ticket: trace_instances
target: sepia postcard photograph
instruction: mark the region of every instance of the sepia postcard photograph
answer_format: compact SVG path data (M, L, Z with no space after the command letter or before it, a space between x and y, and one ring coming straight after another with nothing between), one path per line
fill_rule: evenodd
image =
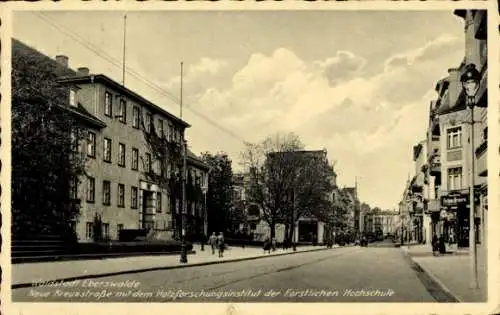
M143 6L5 6L2 10L2 106L2 307L16 315L43 310L46 305L68 306L45 313L70 314L83 312L91 305L98 314L119 302L114 311L131 312L133 305L153 306L176 313L209 313L212 306L220 308L214 314L309 313L321 305L321 313L348 312L348 305L365 308L357 313L404 313L421 309L418 313L439 313L442 305L460 315L464 306L477 307L475 314L493 314L498 301L498 203L499 195L498 8L490 2L434 4L372 4L358 10L351 6L253 6L207 5ZM251 308L257 302L263 311Z

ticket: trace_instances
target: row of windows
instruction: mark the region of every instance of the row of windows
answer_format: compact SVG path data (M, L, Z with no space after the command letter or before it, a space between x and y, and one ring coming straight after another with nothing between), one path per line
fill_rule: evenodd
M113 163L113 141L109 138L103 138L103 161L109 163ZM86 150L89 157L94 158L96 157L96 133L87 130L87 146ZM118 145L118 155L117 157L118 165L125 168L127 163L126 158L126 145L120 142ZM131 168L133 170L139 170L139 149L132 147ZM153 170L153 163L151 153L146 152L144 156L144 172L150 172ZM71 134L74 151L82 151L81 147L78 146L77 141L78 138L75 130ZM200 181L203 186L207 186L205 174L203 172L197 177L194 172L190 175L198 181Z
M96 183L95 178L89 176L87 179L87 194L86 199L88 203L94 203L95 199ZM102 184L103 189L102 200L103 205L110 206L112 202L111 199L112 192L111 191L111 182L104 180ZM126 192L125 185L118 183L117 186L117 207L126 207ZM133 210L138 208L138 187L132 186L130 188L130 206ZM156 212L161 214L162 208L162 194L158 192L156 195ZM75 197L76 192L72 193Z
M167 124L162 118L158 118L157 123L157 133L163 138L167 138L171 141L181 142L182 133L177 129L170 123ZM127 122L127 102L122 98L120 98L118 106L118 114L114 118L118 118L121 123L126 124ZM111 92L105 92L104 115L108 117L113 117L113 100ZM141 108L138 106L132 106L132 126L138 130L141 126ZM147 131L150 133L153 125L153 117L152 113L147 112L145 115L144 126Z

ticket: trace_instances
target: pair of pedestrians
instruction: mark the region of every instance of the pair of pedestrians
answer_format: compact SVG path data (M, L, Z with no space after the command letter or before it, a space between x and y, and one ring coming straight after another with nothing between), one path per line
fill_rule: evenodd
M215 253L215 248L219 249L218 250L219 257L223 257L223 253L225 248L224 237L222 232L221 231L217 236L215 232L213 232L209 239L209 243L211 246L212 251L212 255L216 254Z

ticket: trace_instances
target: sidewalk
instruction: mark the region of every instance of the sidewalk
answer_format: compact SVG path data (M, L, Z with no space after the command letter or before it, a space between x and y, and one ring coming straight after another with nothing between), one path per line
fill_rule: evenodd
M200 245L195 244L192 249L196 251L196 254L188 255L188 263L182 265L179 261L179 255L171 256L145 256L88 260L49 262L17 264L12 264L12 288L30 287L36 281L46 281L69 280L107 276L153 270L180 268L184 267L205 265L244 260L264 258L264 257L284 255L309 251L326 250L326 246L305 246L297 247L296 253L292 249L286 250L278 249L270 254L265 254L261 248L243 247L231 247L226 250L223 258L219 258L217 252L213 256L210 247L205 246L205 251L201 251Z
M437 256L433 256L430 245L415 245L401 247L411 258L413 262L420 266L422 270L441 286L443 290L451 294L460 302L487 302L487 256L486 249L479 244L477 248L477 264L479 284L479 290L470 289L470 256L467 249L449 249L453 253Z

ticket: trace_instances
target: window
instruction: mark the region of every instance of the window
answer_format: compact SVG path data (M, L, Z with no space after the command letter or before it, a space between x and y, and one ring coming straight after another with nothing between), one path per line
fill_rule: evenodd
M132 186L131 189L131 208L133 209L137 209L138 207L138 188Z
M74 200L78 199L78 179L76 178L72 178L70 181L70 198Z
M138 129L140 126L140 108L138 106L134 106L133 109L133 127Z
M109 117L113 116L112 115L112 97L111 93L107 92L105 92L105 99L104 110L104 114Z
M452 128L447 130L447 141L448 141L447 145L448 149L452 149L461 147L462 145L462 132L461 127L455 127L457 128Z
M170 123L168 126L168 139L169 141L173 141L173 127Z
M162 119L158 119L158 130L159 136L160 138L164 138L165 137L164 130L163 120Z
M138 166L139 152L137 148L132 148L132 170L138 170Z
M121 143L119 143L119 163L118 161L119 166L124 167L125 167L125 152L126 154L125 148L125 144Z
M102 224L103 230L103 235L104 239L109 239L109 223L104 223Z
M93 222L86 222L86 238L88 239L92 239L93 237Z
M124 99L120 99L119 112L119 121L123 123L126 123L126 118L127 114L126 107L126 101Z
M462 167L459 167L455 168L449 168L448 171L448 190L457 190L462 189L462 176L463 178L462 171Z
M147 132L151 132L152 128L152 114L150 113L146 113L145 128Z
M111 185L109 181L103 181L103 204L106 205L110 205L111 203Z
M95 201L95 178L91 177L88 177L87 180L87 202L92 203L96 202Z
M111 139L107 138L104 138L104 161L107 162L111 162L111 155L112 143Z
M118 184L118 207L124 207L125 205L125 188L124 184Z
M122 224L117 224L117 238L121 237L120 236L120 231L122 231L124 229L124 225Z
M146 153L145 156L145 172L147 173L151 172L151 155L150 153Z
M162 194L158 192L157 195L156 203L157 201L156 209L156 213L161 213L162 211Z
M87 154L90 158L91 157L95 158L96 152L96 134L92 132L89 131L88 133L87 150Z
M256 223L250 223L250 230L256 230L257 226L256 227Z
M69 105L72 106L77 106L76 97L76 90L74 89L70 89L69 98Z
M78 137L78 131L76 128L72 128L70 132L71 149L73 152L77 152L78 150L78 142L79 144Z

